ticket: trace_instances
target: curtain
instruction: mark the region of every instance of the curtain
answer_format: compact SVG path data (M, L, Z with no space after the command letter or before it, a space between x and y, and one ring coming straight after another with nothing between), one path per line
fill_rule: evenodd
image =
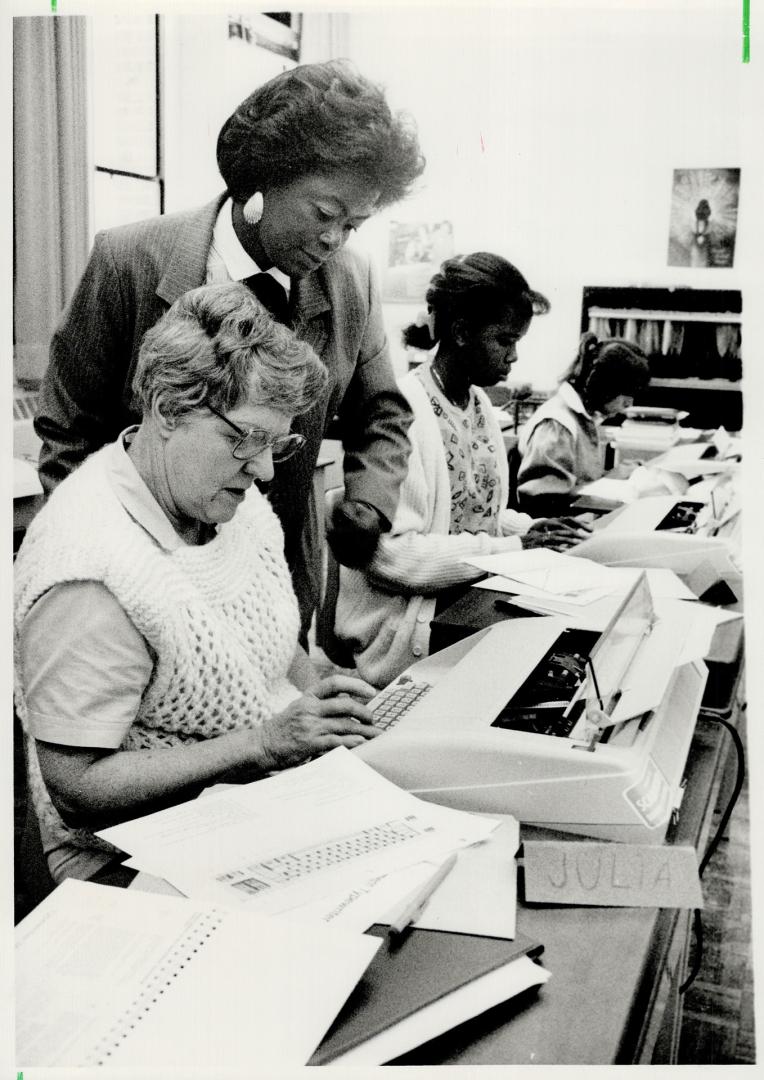
M86 23L82 16L42 16L13 18L14 194L14 375L17 382L30 388L38 385L47 365L49 339L82 273L88 253L88 165L87 142Z

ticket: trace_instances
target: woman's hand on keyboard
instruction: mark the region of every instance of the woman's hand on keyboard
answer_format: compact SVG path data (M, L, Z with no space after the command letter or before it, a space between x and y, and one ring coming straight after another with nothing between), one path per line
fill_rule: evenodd
M536 520L522 537L522 545L524 549L539 547L545 547L559 551L565 550L588 538L591 534L592 530L590 526L571 517L561 517L559 518L540 518Z
M262 767L269 771L293 766L338 746L355 747L381 733L373 726L373 716L366 703L378 692L367 683L352 676L334 674L322 680L281 712L267 719L258 730L262 749Z

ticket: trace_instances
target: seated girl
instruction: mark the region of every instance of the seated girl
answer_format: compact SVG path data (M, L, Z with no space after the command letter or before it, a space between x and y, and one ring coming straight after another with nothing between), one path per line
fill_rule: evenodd
M572 369L555 394L537 410L520 432L519 449L522 459L518 473L518 496L521 507L535 517L543 514L564 513L568 508L577 488L601 477L604 471L604 449L601 443L599 427L603 420L621 414L633 404L634 396L649 383L648 359L638 347L624 340L612 339L599 342L594 334L587 332L582 336L577 356Z
M517 344L528 331L533 315L548 311L548 300L530 288L519 270L498 255L482 252L447 260L432 279L426 297L429 318L423 326L410 326L403 334L407 344L437 351L426 362L403 378L399 385L411 406L415 419L408 433L413 449L392 529L382 536L370 566L363 572L342 567L334 632L351 650L360 676L374 685L383 686L429 649L429 624L439 600L441 608L454 599L453 586L465 587L483 575L462 559L544 545L563 550L588 534L573 522L531 519L508 508L509 469L502 434L484 388L505 379L517 357Z

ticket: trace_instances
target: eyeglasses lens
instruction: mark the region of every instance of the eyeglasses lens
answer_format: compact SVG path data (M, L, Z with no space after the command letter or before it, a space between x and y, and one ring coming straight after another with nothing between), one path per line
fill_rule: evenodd
M237 444L233 455L240 460L249 460L261 455L269 446L273 461L280 462L293 456L303 445L305 440L303 436L293 433L271 439L266 432L252 431Z

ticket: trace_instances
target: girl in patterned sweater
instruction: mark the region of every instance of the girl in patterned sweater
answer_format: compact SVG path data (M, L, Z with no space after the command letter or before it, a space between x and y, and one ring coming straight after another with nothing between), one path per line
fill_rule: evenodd
M433 356L398 383L412 409L414 421L409 431L412 452L392 530L383 536L368 570L361 572L342 567L334 633L351 648L360 675L371 684L381 687L429 650L429 625L439 601L443 606L454 599L453 586L463 587L483 576L465 558L536 546L564 549L588 534L572 522L551 519L535 521L508 508L508 465L502 434L484 388L505 379L517 357L516 346L530 326L533 315L548 311L548 300L531 289L516 267L498 255L482 252L447 260L431 281L427 294L428 318L404 331L405 343L436 350Z

